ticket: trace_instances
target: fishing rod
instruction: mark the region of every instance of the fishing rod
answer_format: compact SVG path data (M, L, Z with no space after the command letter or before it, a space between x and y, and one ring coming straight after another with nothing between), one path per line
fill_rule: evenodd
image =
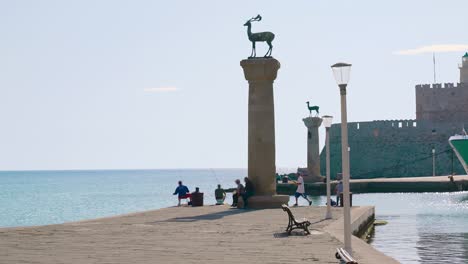
M218 184L221 184L220 180L218 179L217 175L213 169L211 167L210 170L212 173L212 175L213 173L216 179Z

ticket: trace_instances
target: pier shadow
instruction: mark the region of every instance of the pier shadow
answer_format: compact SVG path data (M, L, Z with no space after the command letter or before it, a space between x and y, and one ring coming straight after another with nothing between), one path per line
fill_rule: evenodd
M309 229L309 230L311 234L307 234L302 230L293 230L290 235L285 231L277 232L273 234L273 237L276 238L286 238L292 236L296 236L305 237L310 236L319 235L323 234L323 231L318 230L314 229Z
M231 210L223 211L201 215L191 216L181 217L177 217L165 220L160 221L150 222L149 224L153 223L164 222L186 222L207 221L211 221L216 220L229 216L241 214L251 212L257 210L249 209L233 209Z
M313 222L311 222L311 226L312 225L323 222L329 220L327 219L323 219Z

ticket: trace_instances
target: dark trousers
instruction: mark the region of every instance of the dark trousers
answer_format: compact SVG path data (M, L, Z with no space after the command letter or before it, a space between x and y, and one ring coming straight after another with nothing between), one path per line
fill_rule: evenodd
M238 201L238 197L237 193L233 193L233 201L232 206L237 206Z
M248 201L249 197L250 197L254 194L250 193L243 193L242 195L244 203L244 207L247 207L248 205Z

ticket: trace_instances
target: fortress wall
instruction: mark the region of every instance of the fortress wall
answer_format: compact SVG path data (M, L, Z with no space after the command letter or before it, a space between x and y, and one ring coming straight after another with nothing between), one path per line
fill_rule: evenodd
M466 103L468 100L468 86L464 84L445 83L443 84L428 84L416 85L416 120L424 120L436 122L447 122L452 121L456 122L462 120L468 120L468 104Z
M463 127L467 127L468 117L468 83L438 83L416 85L415 89L416 97L416 120L378 120L370 122L353 122L348 124L350 153L350 169L352 178L401 177L426 176L432 175L432 149L435 148L436 156L436 175L448 175L454 172L458 174L466 174L460 163L452 151L448 142L449 137L461 132ZM330 129L331 169L331 175L334 179L336 174L341 171L341 132L340 124L334 124ZM321 174L325 176L325 150L321 154ZM464 65L468 67L468 61L464 56L463 61Z
M352 178L398 177L427 176L432 175L432 147L434 146L437 153L450 149L448 138L456 133L460 133L464 124L456 123L436 123L418 120L380 120L369 122L353 122L348 124L350 153L350 168ZM336 174L341 171L341 129L340 124L333 124L330 131L331 167L331 175L334 179ZM452 170L452 150L436 155L436 175L449 175ZM455 155L454 156L454 171L458 174L466 174ZM321 154L321 174L325 176L325 147Z

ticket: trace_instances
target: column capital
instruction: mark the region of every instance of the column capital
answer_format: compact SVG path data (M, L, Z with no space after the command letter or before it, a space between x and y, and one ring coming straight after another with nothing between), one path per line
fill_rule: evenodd
M313 128L317 128L321 126L323 119L319 117L307 117L303 119L303 121L306 127L310 129Z
M257 58L253 59L245 59L240 62L240 64L244 71L244 75L246 80L251 81L273 81L276 79L278 70L280 67L280 62L273 58Z

